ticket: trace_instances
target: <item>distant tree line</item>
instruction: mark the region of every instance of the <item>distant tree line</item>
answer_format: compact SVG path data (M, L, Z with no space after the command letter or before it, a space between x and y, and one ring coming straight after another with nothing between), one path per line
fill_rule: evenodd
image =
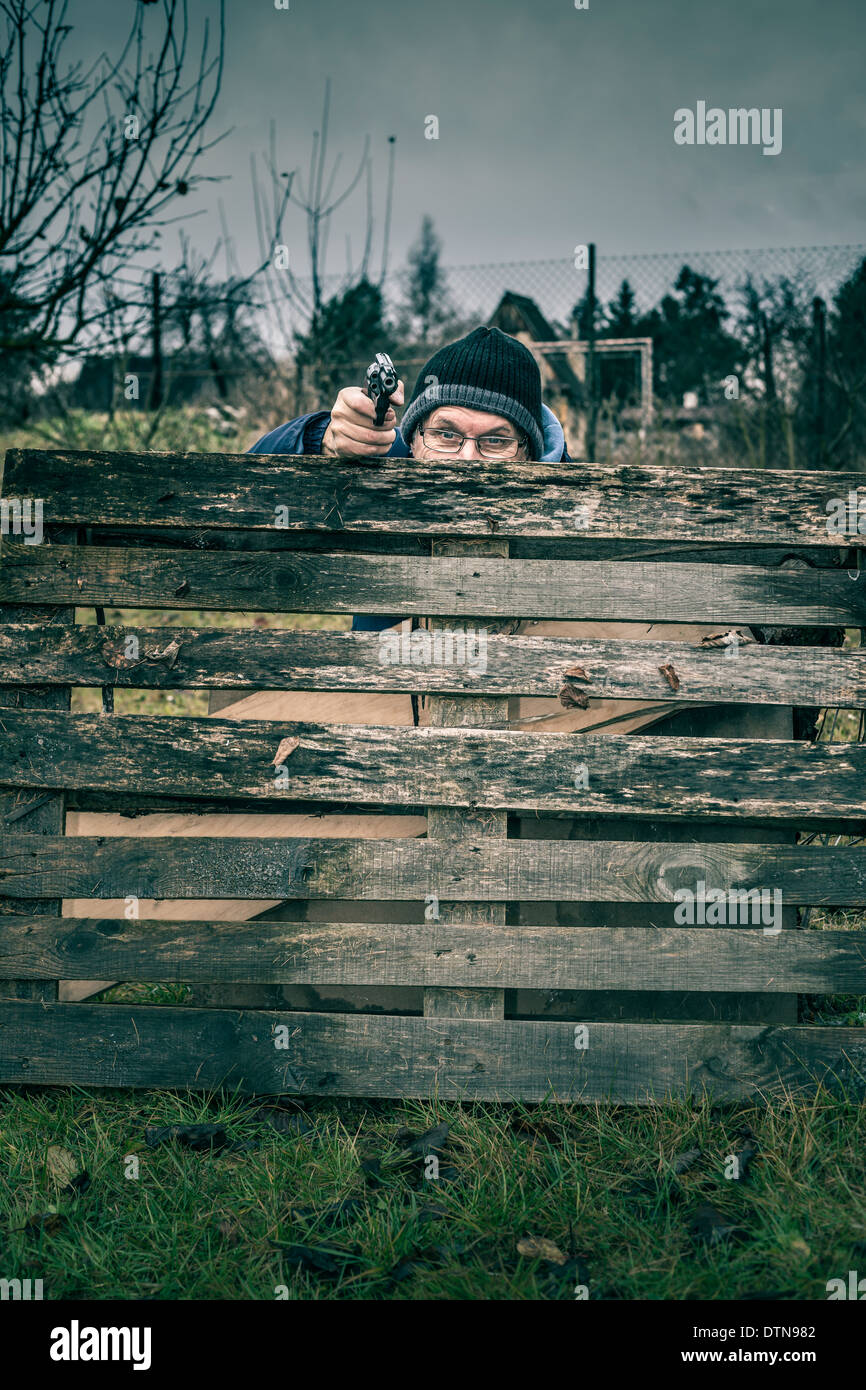
M744 447L756 446L762 462L779 465L861 467L866 445L866 257L826 304L794 279L784 276L758 284L749 277L738 287L733 305L719 292L719 281L682 265L672 290L647 312L638 310L635 290L626 278L609 304L590 304L586 295L574 307L567 330L579 337L615 338L650 337L653 343L653 388L658 404L677 408L690 393L703 408L738 399L744 409L727 413L734 428L742 433ZM614 406L634 402L637 392L634 359L618 356L599 359L600 395Z

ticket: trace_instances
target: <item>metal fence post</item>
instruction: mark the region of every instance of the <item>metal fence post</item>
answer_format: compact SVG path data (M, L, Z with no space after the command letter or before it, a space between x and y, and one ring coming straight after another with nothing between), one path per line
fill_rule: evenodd
M813 427L814 433L812 455L812 466L818 468L827 466L825 437L826 417L826 304L820 296L814 296L812 303L812 325L813 331L812 348L813 396Z
M597 380L595 346L596 330L596 243L589 243L589 249L587 300L587 336L588 344L586 364L587 418L586 441L586 454L589 461L595 461L596 445L597 392Z

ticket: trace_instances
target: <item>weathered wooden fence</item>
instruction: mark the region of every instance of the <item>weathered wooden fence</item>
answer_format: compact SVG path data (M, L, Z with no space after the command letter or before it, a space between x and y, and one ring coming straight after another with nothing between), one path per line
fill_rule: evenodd
M856 475L530 464L454 465L240 456L85 454L23 450L7 454L0 594L0 1082L214 1088L334 1094L641 1101L708 1089L728 1098L825 1083L863 1089L866 1035L855 1028L798 1025L796 995L866 991L866 932L799 930L795 907L866 905L866 854L860 845L797 843L797 832L831 831L845 842L866 823L866 744L806 743L783 738L545 733L507 726L509 696L604 698L758 713L798 706L866 707L866 651L813 646L570 639L490 632L484 664L388 662L378 632L108 626L76 621L76 610L145 609L426 616L434 627L520 618L770 625L792 629L866 626L866 572L859 572L857 536L828 531L828 503L865 497ZM139 715L69 713L72 687L398 693L426 698L430 722L410 728ZM58 981L86 979L419 987L424 1005L414 1015L58 1002ZM136 816L159 808L207 813L339 809L424 814L425 839L136 835ZM62 901L168 899L410 903L415 918L401 922L180 921L62 916ZM129 831L105 836L65 834L68 811L123 811ZM781 892L785 927L737 915L735 892ZM42 499L44 539L19 533L13 499ZM684 890L725 897L719 912L679 924ZM536 838L508 836L516 814L546 826ZM757 1001L750 1012L714 1010L714 997ZM572 917L541 912L552 903L573 905Z

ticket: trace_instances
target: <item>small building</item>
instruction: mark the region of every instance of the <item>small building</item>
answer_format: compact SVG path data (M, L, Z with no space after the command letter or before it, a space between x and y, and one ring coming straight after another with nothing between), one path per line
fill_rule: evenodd
M567 351L534 351L535 343L550 345L557 337L557 333L533 299L507 290L503 295L488 321L488 326L498 328L525 343L533 352L540 369L545 402L553 409L564 426L571 453L580 453L585 432L585 411L586 399L582 376L584 359L582 354L571 354Z

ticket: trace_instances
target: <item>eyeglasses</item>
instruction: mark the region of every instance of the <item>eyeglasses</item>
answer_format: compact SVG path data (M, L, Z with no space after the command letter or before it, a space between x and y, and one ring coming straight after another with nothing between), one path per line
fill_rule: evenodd
M515 458L525 443L525 437L492 434L477 436L467 436L451 428L418 428L427 448L445 454L458 454L467 440L474 442L480 455L485 458L499 458L504 459Z

